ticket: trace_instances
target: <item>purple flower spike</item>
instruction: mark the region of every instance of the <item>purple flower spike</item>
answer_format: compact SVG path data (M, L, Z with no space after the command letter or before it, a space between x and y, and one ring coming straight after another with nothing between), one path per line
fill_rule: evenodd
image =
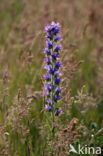
M46 48L44 49L45 59L45 64L44 68L45 68L47 72L48 73L44 75L45 84L44 87L44 93L46 105L45 106L45 110L51 111L56 113L54 114L58 116L61 112L60 110L56 108L59 100L61 99L60 92L61 94L61 88L59 86L61 82L61 80L60 75L61 77L60 69L62 65L63 64L59 61L58 61L60 57L60 52L62 48L62 46L57 43L63 39L61 38L63 37L59 36L60 28L60 24L58 23L53 22L50 24L46 25L45 29L46 35ZM55 111L52 111L53 110Z

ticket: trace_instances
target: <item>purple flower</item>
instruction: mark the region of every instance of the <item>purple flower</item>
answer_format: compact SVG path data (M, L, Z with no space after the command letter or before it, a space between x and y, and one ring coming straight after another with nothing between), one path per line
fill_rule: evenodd
M53 106L51 105L45 105L45 110L52 111L53 110Z
M57 108L56 107L55 114L56 116L61 115L63 111Z
M49 104L52 104L52 100L48 99L46 102Z
M56 45L54 51L57 52L61 51L62 47L61 45L57 45L57 47Z
M47 74L45 76L44 74L44 79L48 81L52 80L51 79L51 76Z
M58 70L55 74L55 77L57 77L61 76L60 70L59 72Z
M51 30L51 24L50 26L49 24L45 26L45 30L46 32L50 32Z
M50 33L54 35L57 35L59 33L60 29L60 24L58 23L52 22L49 26L49 24L45 27L45 31L48 33Z
M48 72L50 67L50 66L46 64L44 67L44 70L45 68Z
M53 37L54 36L50 33L46 35L46 38L50 39L51 41Z
M54 70L51 66L49 69L50 70L48 70L51 75L55 75L53 74L57 71L55 67Z
M54 69L51 67L50 66L49 70L48 70L51 75L55 74L54 73Z
M56 62L55 64L55 68L59 69L61 66L62 65L61 62Z
M61 81L61 79L60 78L56 78L55 80L55 84L59 85Z
M46 91L50 91L54 90L55 86L52 84L46 84L44 87L45 92Z
M61 93L62 88L61 90L61 88L56 88L55 93L57 94Z
M48 84L44 86L44 89L47 91L51 91L52 89L51 85L48 85Z
M60 24L58 23L52 22L51 25L51 31L55 34L53 35L57 35L59 33L60 29Z
M46 48L44 50L44 54L50 55L51 54L50 49Z
M53 53L52 56L52 57L55 61L58 57L59 59L60 54L58 53Z
M45 69L50 73L48 74L54 75L54 74L57 70L58 69L54 68L50 65L45 65L44 68Z
M53 98L55 102L56 102L62 98L58 95L55 95Z
M50 40L46 40L46 44L49 49L53 48L53 44Z
M51 64L51 61L49 57L47 57L46 56L45 61L47 64Z
M61 41L62 39L62 37L60 36L56 36L58 37L55 37L54 41L57 42L57 41Z

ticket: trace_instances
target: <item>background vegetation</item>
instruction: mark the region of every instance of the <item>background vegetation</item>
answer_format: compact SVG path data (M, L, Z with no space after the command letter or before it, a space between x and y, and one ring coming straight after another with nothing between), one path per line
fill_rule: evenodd
M42 52L45 45L44 42L44 26L52 21L56 21L61 23L62 34L63 38L63 50L62 54L63 68L62 70L63 74L63 85L64 90L62 96L61 106L64 113L58 118L56 118L56 122L57 132L56 137L53 143L55 148L55 156L67 156L68 154L70 143L77 145L78 142L83 145L87 144L91 146L99 146L103 148L103 0L28 0L1 0L0 3L0 152L1 156L50 156L52 152L51 139L48 132L47 121L43 109L42 86L43 88L42 76L44 72L43 67L43 60L44 56Z

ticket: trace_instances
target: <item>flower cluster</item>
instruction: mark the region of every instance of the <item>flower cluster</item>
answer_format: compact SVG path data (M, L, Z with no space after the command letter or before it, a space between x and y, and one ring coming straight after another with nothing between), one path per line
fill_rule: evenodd
M60 42L62 38L59 36L58 36L60 29L60 24L58 23L52 22L52 23L48 25L45 27L46 35L46 48L44 49L45 59L45 63L46 63L44 67L47 71L47 74L44 75L45 83L44 87L45 105L45 110L52 111L54 111L57 116L61 114L62 112L62 110L57 107L57 101L61 99L60 95L61 91L60 85L61 81L60 75L61 77L60 69L62 65L60 61L59 62L60 54L62 46L58 44L59 40Z

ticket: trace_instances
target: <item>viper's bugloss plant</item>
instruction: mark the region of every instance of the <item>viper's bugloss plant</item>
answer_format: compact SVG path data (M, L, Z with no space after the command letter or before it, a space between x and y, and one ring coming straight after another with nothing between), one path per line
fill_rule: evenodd
M44 49L45 59L45 64L44 68L45 68L47 72L44 76L45 84L44 82L44 87L45 105L45 110L52 112L57 116L61 114L62 112L63 111L59 108L58 107L58 102L61 98L60 94L62 90L60 86L61 80L61 74L60 69L62 65L60 61L60 55L62 47L60 44L58 44L62 39L62 37L58 35L60 31L60 24L58 23L53 22L50 24L46 25L45 29L46 35L46 48Z

